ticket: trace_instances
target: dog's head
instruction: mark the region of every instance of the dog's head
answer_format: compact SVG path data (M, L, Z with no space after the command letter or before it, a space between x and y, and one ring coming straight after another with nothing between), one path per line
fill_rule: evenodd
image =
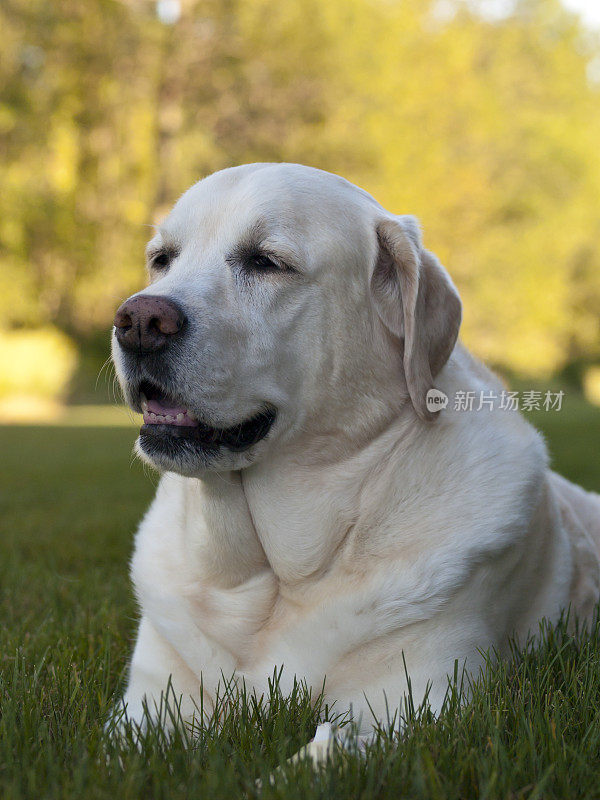
M419 418L433 419L425 404L426 393L455 346L460 320L460 301L450 278L434 256L423 249L415 218L391 215L363 191L338 176L295 164L254 164L218 172L199 182L182 196L147 248L150 285L127 300L117 312L113 334L113 359L128 404L145 415L137 452L158 468L195 476L210 470L240 469L249 466L277 444L283 447L303 436L327 437L362 436L410 399Z

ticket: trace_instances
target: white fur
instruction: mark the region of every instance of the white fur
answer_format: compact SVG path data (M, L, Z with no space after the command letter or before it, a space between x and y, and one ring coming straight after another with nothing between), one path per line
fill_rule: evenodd
M216 173L193 187L179 200L151 247L167 239L177 244L179 254L165 275L156 275L144 293L172 297L184 306L193 323L185 348L170 364L195 414L222 427L251 416L265 401L278 408L277 420L269 436L241 456L224 452L212 465L174 465L146 458L164 470L155 498L137 533L131 571L142 617L124 700L129 718L141 723L143 700L158 701L170 676L176 693L184 696L183 714L191 716L203 682L204 706L210 708L221 676L234 673L250 687L264 692L275 667L283 666L284 690L297 675L318 690L326 677L326 697L340 712L351 707L365 734L373 723L368 703L379 719L399 704L407 688L403 655L417 703L431 682L430 704L439 710L455 661L475 672L483 662L479 651L493 646L502 654L510 635L534 633L542 616L552 621L571 603L580 614L589 615L599 595L600 500L550 473L543 438L515 412L455 411L451 404L431 423L420 418L412 404L398 336L390 334L374 305L369 284L378 255L377 223L395 219L368 195L337 176L297 165L251 165ZM270 248L298 268L298 274L239 281L228 264L226 256L260 220ZM497 379L457 344L434 384L451 397L457 391L499 390ZM116 344L114 359L126 393L131 376ZM419 237L412 222L403 228L413 251Z

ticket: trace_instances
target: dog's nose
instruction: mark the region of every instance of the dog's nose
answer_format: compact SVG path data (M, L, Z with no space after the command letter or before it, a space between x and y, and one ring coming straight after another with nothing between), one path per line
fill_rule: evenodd
M155 296L139 295L124 302L117 310L114 321L116 336L119 343L125 350L140 352L151 352L160 349L176 334L180 332L186 322L186 318L181 309L174 301L164 297Z

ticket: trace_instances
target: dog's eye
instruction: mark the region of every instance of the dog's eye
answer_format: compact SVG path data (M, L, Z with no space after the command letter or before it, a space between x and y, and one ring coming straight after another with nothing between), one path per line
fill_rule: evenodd
M285 265L284 265L272 256L265 253L257 253L251 255L246 262L248 268L259 272L265 272L282 271L286 269Z
M158 270L163 270L167 269L170 263L172 258L172 254L165 251L161 251L152 257L150 264L153 269Z
M239 275L248 278L255 276L279 273L295 273L296 269L285 262L277 255L253 245L241 244L233 250L230 254L226 256L226 261Z

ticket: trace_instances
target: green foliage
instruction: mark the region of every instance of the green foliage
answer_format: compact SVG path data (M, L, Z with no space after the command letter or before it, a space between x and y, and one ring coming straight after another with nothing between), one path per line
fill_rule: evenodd
M54 398L60 395L75 369L76 353L74 345L66 336L55 329L49 329L0 331L0 400L7 396L17 397L24 395L34 386L38 397Z
M589 65L600 56L600 43L554 0L518 0L509 16L492 19L478 11L482 3L459 0L329 0L187 0L176 25L161 24L151 0L9 0L0 9L4 45L0 69L0 260L4 282L0 306L4 326L53 324L80 337L109 326L113 310L143 279L142 252L150 227L188 185L215 169L253 160L296 160L342 173L371 191L382 203L398 213L415 212L423 221L426 244L438 253L453 274L465 300L464 337L481 356L521 373L544 374L575 358L597 358L600 352L598 309L600 301L600 86L588 77Z

